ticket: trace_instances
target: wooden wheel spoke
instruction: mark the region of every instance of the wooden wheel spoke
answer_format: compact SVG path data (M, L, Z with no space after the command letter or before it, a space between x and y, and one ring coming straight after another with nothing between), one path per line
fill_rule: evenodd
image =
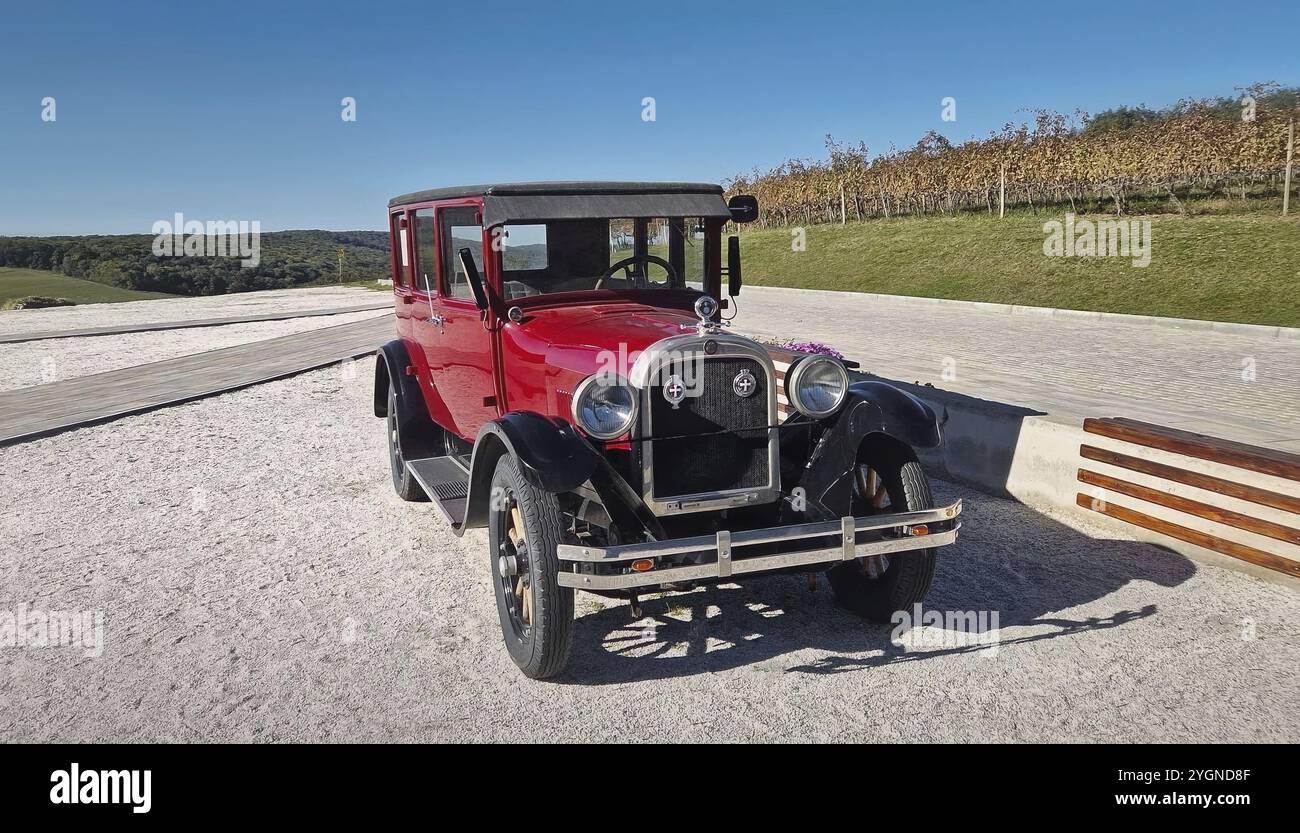
M857 470L856 487L859 495L872 510L884 509L890 503L888 492L883 480L875 470L861 463Z
M870 501L873 508L878 509L883 508L888 500L888 494L884 484L883 480L873 468L869 473L868 484L868 489L870 496Z
M510 523L508 531L508 536L516 549L525 541L524 526L522 519L522 515L517 505L512 505L510 509Z

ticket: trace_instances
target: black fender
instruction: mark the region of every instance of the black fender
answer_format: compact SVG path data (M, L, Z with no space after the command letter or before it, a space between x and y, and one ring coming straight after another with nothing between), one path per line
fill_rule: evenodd
M799 485L804 488L809 514L837 519L846 512L850 502L854 466L862 443L870 438L875 441L885 438L884 444L894 453L915 458L914 449L937 447L942 439L938 418L930 406L918 398L888 383L877 381L862 381L850 385L845 402L836 415L824 421L824 428L809 458Z
M914 448L934 448L941 444L942 437L938 419L932 408L921 399L893 385L880 381L867 380L851 384L841 414L851 408L860 416L859 423L871 427L867 433L878 432L894 438Z
M572 491L590 479L603 458L569 423L558 417L549 418L535 412L511 412L486 424L478 432L471 458L469 491L464 520L454 528L458 536L465 529L486 526L491 495L491 483L497 463L502 455L509 454L516 459L523 477L533 486L546 491L558 493Z
M442 455L441 430L430 417L418 379L406 373L406 368L412 364L404 342L398 339L382 345L377 352L373 405L375 416L387 417L387 401L390 385L396 385L396 398L403 455L408 459Z

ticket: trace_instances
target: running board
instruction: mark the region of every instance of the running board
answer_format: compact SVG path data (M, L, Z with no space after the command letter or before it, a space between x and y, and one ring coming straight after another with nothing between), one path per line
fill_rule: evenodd
M407 468L445 519L452 525L459 525L464 519L468 502L469 472L457 458L452 456L442 456L405 461Z

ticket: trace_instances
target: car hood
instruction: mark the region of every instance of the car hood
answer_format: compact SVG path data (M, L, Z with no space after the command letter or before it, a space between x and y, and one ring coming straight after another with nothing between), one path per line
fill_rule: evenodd
M599 355L611 353L631 357L620 361L620 371L625 373L624 360L629 367L636 354L662 339L690 332L699 319L690 313L635 303L620 303L600 306L562 307L535 310L521 325L514 325L530 344L530 352L544 353L547 366L588 374L598 370Z

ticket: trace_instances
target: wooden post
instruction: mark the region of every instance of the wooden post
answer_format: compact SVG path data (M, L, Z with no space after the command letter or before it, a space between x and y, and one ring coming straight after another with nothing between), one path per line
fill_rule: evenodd
M1004 219L1005 213L1006 172L1005 162L1001 167L999 206L999 217Z
M1288 136L1288 140L1284 183L1283 204L1282 215L1287 216L1289 209L1289 200L1291 185L1291 178L1295 128L1294 117L1289 121Z
M845 190L844 184L840 183L840 213L841 225L846 225L846 213Z

